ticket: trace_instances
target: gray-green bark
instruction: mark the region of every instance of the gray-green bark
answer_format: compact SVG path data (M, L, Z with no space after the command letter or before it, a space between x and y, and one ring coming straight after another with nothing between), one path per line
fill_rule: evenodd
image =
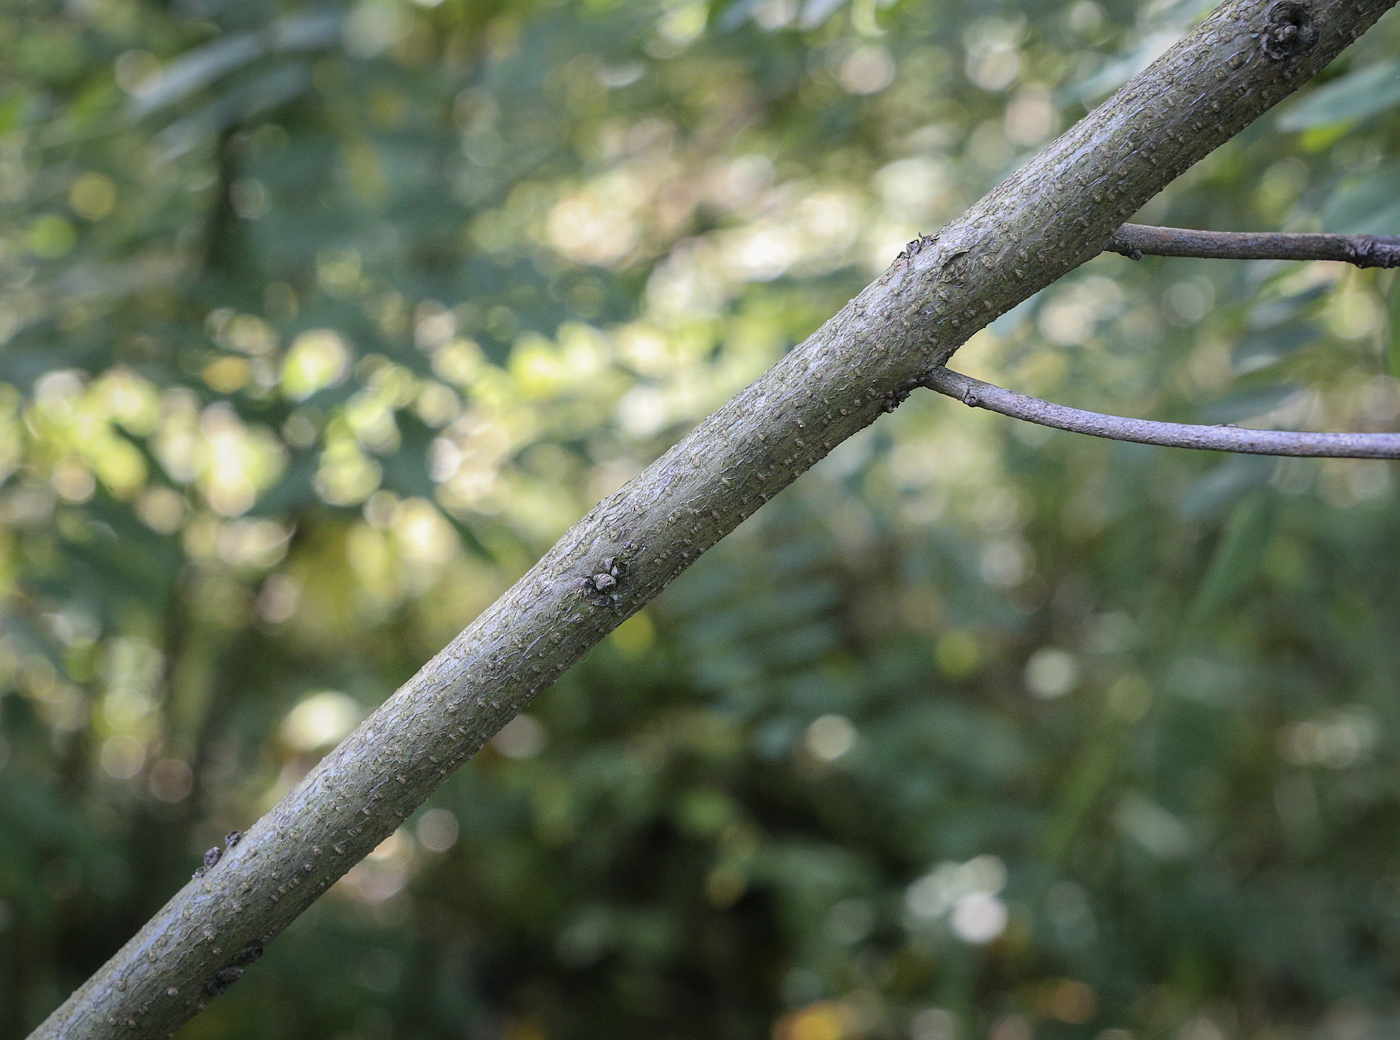
M1396 0L1227 0L1189 36L955 222L913 244L874 282L756 383L743 391L633 481L593 509L509 591L378 709L203 876L191 882L32 1035L36 1038L158 1037L169 1034L231 982L288 923L390 833L501 726L630 614L648 602L695 559L835 446L896 405L973 332L1100 251L1118 226L1165 185L1320 70L1394 4Z

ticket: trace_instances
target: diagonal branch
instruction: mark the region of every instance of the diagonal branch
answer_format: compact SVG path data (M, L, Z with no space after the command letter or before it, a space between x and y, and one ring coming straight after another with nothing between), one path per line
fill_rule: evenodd
M1320 260L1346 262L1362 268L1400 268L1400 237L1319 233L1253 233L1209 231L1152 226L1128 223L1117 230L1105 249L1137 260L1146 255L1224 259Z
M875 283L645 471L592 510L514 586L391 697L219 859L180 892L33 1034L35 1040L134 1040L167 1036L237 978L271 939L395 829L461 764L540 692L744 519L843 441L895 406L975 331L1099 252L1121 224L1169 182L1308 80L1396 3L1391 0L1224 0L1191 34L938 235L917 239Z
M1318 433L1245 429L1232 426L1213 426L1151 421L1075 409L1019 394L938 366L925 377L924 386L973 407L979 407L1042 426L1114 440L1163 446L1278 456L1384 459L1400 458L1400 433Z

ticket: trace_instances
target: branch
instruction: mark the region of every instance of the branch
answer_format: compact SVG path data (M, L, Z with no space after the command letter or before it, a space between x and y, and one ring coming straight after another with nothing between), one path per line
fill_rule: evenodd
M923 385L972 407L978 407L1047 427L1114 440L1163 446L1277 456L1387 459L1400 458L1400 434L1315 433L1245 429L1236 427L1183 424L1127 418L1071 408L1026 396L941 367L927 374Z
M133 1040L167 1036L242 974L269 941L396 828L459 766L541 691L738 524L840 443L892 408L978 329L1101 251L1116 229L1164 186L1317 73L1397 0L1224 0L1192 33L938 235L917 239L882 275L811 336L637 477L592 510L521 579L391 697L221 857L182 890L33 1034L33 1040Z
M1137 261L1145 255L1223 259L1321 260L1346 262L1362 268L1400 268L1400 237L1319 233L1252 233L1208 231L1130 224L1120 226L1105 248Z

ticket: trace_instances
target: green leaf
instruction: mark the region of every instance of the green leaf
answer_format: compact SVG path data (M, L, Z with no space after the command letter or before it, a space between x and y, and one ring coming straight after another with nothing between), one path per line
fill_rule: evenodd
M1282 113L1278 120L1279 129L1291 132L1366 119L1400 103L1400 61L1386 60L1354 71L1312 92Z
M1400 234L1400 164L1390 163L1362 178L1345 180L1334 192L1322 209L1320 215L1324 226L1330 231L1351 234Z
M1237 373L1249 373L1259 371L1287 358L1316 341L1318 337L1318 331L1304 321L1251 335L1240 343L1232 353L1232 363Z
M292 16L275 21L263 31L232 34L186 52L173 61L134 97L129 110L134 117L139 118L177 104L228 75L251 64L270 53L319 51L329 49L339 42L341 18L334 14L311 13Z
M1400 378L1400 289L1392 283L1388 304L1388 317L1386 331L1386 349L1387 369L1393 377Z
M1239 595L1258 577L1274 527L1275 513L1273 495L1266 489L1261 489L1242 499L1232 512L1208 569L1198 589L1188 615L1188 627L1193 628L1210 620Z

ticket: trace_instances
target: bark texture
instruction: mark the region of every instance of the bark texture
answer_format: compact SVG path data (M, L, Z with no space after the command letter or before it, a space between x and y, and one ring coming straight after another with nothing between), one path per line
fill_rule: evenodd
M1118 226L1166 184L1315 74L1391 7L1397 0L1227 0L1185 39L956 221L909 244L888 270L790 354L632 481L593 509L510 590L394 694L201 877L188 884L33 1034L34 1040L166 1037L233 982L273 937L391 832L495 732L618 624L654 597L696 558L839 443L899 403L976 330L1102 250Z
M1114 235L1105 249L1136 260L1145 255L1226 259L1320 260L1346 262L1362 268L1392 268L1400 266L1400 237L1321 233L1223 232L1124 224Z

